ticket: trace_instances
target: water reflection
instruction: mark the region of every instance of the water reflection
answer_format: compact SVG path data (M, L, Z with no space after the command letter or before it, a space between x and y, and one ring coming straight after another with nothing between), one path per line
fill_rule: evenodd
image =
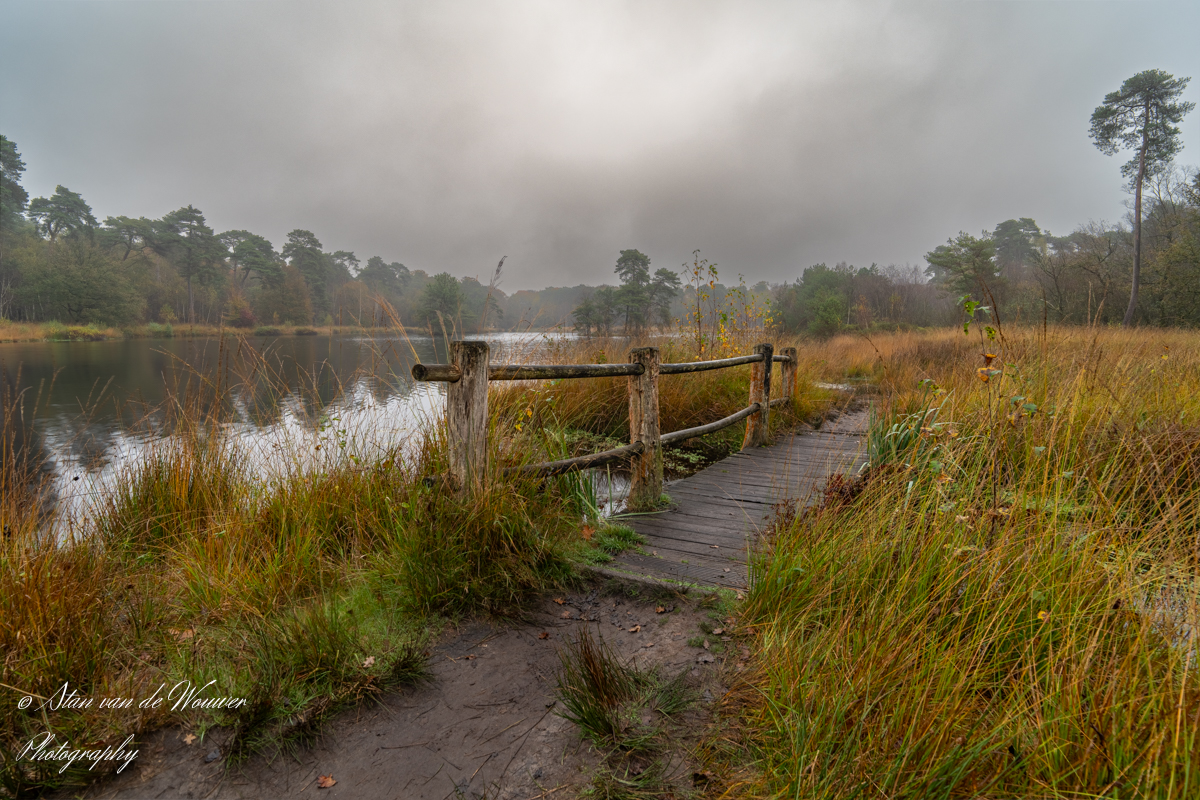
M22 449L37 456L57 495L60 517L72 517L113 486L127 465L137 462L157 440L170 436L182 419L213 418L233 443L241 466L264 481L286 472L317 470L349 456L367 462L416 440L413 434L439 418L444 407L444 385L414 383L409 375L413 363L445 361L449 347L440 337L291 336L212 339L136 340L0 344L0 369L27 390L22 408L32 434ZM493 362L521 362L558 335L509 333L485 337L493 347Z

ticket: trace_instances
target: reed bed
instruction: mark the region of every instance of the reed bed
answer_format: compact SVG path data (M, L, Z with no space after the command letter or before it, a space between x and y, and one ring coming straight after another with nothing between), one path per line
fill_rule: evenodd
M752 565L752 588L743 612L758 648L759 668L746 685L745 731L758 765L736 787L746 797L1193 797L1200 793L1200 696L1193 634L1200 619L1196 579L1200 547L1200 337L1190 332L1012 328L990 336L973 326L968 330L835 339L803 348L828 381L866 375L886 389L874 408L869 442L873 463L864 477L832 482L821 505L786 523Z

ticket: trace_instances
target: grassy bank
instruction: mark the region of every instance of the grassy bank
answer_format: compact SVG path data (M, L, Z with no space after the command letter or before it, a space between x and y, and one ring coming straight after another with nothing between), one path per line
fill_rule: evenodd
M838 339L804 348L827 380L869 375L886 388L870 434L874 464L866 479L827 493L825 507L785 524L755 565L744 617L758 648L759 670L746 686L745 739L758 766L733 778L747 797L1194 797L1200 790L1200 699L1191 633L1200 620L1195 586L1200 556L1200 338L1190 333L1074 329L1014 330L981 340L973 328L969 337L959 331Z
M314 471L308 453L287 453L279 476L264 482L242 467L252 461L233 438L219 434L219 420L194 412L222 404L197 402L175 421L173 437L162 439L86 513L60 529L67 537L56 543L43 535L45 506L37 491L37 474L6 434L0 499L5 533L0 551L0 674L5 701L0 712L0 796L88 783L116 766L38 762L20 756L30 741L49 733L72 748L121 744L127 735L175 723L200 736L214 724L234 729L231 758L312 735L324 717L346 704L421 676L427 642L447 620L464 615L514 614L528 597L573 579L574 564L588 548L578 531L595 503L577 477L518 483L493 473L485 491L463 500L443 486L445 448L435 423L423 439L366 464L349 455L329 457ZM162 686L164 695L187 681L195 688L214 682L201 696L239 698L235 708L180 708L172 697L157 709L137 706ZM60 704L71 691L94 700L88 708ZM100 707L104 698L131 698L131 706ZM6 412L6 425L20 417Z

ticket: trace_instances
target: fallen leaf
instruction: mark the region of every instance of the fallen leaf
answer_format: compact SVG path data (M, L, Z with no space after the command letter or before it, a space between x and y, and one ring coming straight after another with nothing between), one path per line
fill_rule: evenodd
M723 571L726 572L730 572L730 569L728 568L723 568Z
M319 789L325 789L330 788L338 782L331 775L320 775L317 780L317 785Z
M590 526L584 526L581 530L582 537L586 541L591 541L594 531L594 529Z
M641 628L640 624L632 627L627 630L632 633L636 633L640 632Z
M557 604L562 605L565 603L564 599L560 598L554 598L553 601Z
M702 647L706 650L710 649L710 642L706 639L704 639Z
M716 628L711 632L715 635L721 635L725 632L723 628Z
M719 549L719 545L710 545L710 548L713 549Z
M190 746L195 742L197 738L194 734L189 733L183 737L184 744Z
M477 656L473 654L468 654L470 655L465 656L466 660L474 660L478 657Z
M195 632L192 628L181 630L168 628L168 633L176 637L177 641L184 641L193 638Z
M643 644L643 648L650 648L655 646L655 642L651 642Z
M369 656L364 660L363 664L363 668L369 668L374 665L376 660L374 656Z
M540 633L539 632L538 638L542 640L544 640L550 638L550 634L548 632L544 631Z
M661 614L665 612L666 610L664 606L657 606L656 608L656 612L657 614Z
M561 614L561 618L568 619L572 618L571 617L571 613L568 609Z

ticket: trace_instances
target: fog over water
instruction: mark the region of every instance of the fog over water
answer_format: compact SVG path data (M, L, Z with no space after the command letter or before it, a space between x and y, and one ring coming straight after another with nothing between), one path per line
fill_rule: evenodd
M263 234L278 246L293 227L313 230L329 250L345 249L426 270L484 277L507 254L505 290L610 280L618 250L636 246L660 266L677 267L694 249L748 280L792 280L812 262L911 263L961 229L974 232L1026 215L1058 235L1089 219L1119 220L1125 212L1119 159L1103 157L1087 138L1089 115L1128 76L1150 67L1200 79L1200 6L1194 3L1012 2L908 3L516 2L375 3L209 2L6 2L0 6L0 131L17 143L28 165L24 183L32 197L50 195L58 183L81 193L98 215L158 216L189 203L201 208L216 231L239 227ZM1183 163L1200 164L1200 114L1185 119ZM1200 100L1200 81L1193 81L1184 99Z

